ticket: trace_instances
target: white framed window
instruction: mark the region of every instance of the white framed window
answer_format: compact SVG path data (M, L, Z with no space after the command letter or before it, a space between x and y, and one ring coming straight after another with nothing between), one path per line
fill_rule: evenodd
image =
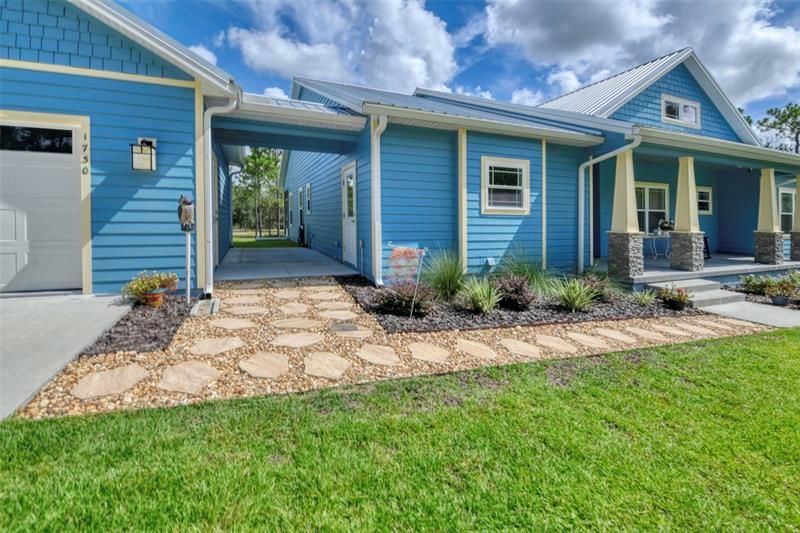
M305 188L301 187L298 190L298 200L299 198L298 206L301 213L304 209L304 189Z
M635 186L637 211L639 226L639 230L646 233L654 233L658 230L660 221L665 221L669 220L669 188L668 184L658 183L636 182Z
M481 214L512 215L527 215L530 211L530 160L481 156Z
M697 186L698 212L699 215L713 215L713 191L711 187Z
M311 214L311 184L307 182L305 197L306 205L305 209L307 214Z
M674 124L687 127L697 128L701 128L701 104L698 102L668 95L662 95L662 122Z
M293 225L293 196L292 192L288 192L288 214L289 226L292 227Z
M793 230L795 201L797 201L797 194L795 190L787 188L779 188L779 209L781 229L784 233L788 233Z

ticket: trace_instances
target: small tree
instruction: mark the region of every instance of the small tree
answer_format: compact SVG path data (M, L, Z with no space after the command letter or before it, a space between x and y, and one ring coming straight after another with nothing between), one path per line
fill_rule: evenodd
M241 200L252 202L252 211L256 237L263 236L263 215L265 204L269 204L276 195L278 187L278 178L281 156L281 151L276 149L254 148L249 155L245 157L243 168L238 180L239 186L245 189L248 193L238 195ZM234 193L235 200L238 196Z
M775 136L775 140L767 143L778 149L792 152L800 154L800 104L790 102L783 108L771 108L766 111L767 116L758 121L758 126L761 131L766 133L771 131Z

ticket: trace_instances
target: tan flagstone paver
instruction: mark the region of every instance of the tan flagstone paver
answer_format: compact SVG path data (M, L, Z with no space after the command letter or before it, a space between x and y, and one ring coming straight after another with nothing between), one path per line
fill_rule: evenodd
M300 298L300 292L296 290L286 289L283 290L279 290L272 295L276 298L284 300L295 300Z
M692 332L696 334L710 336L715 336L719 334L712 330L699 326L691 324L685 322L681 322L678 327L680 327L684 329Z
M504 338L500 340L500 344L504 346L507 350L513 354L528 357L541 357L541 350L536 346L526 342L511 338Z
M577 349L573 345L558 337L543 335L537 335L535 338L535 342L541 346L548 348L560 353L569 354L577 352Z
M356 353L357 356L366 361L377 365L388 366L394 366L399 364L400 360L394 349L389 346L370 344L364 344Z
M268 308L260 306L237 306L239 307L226 308L222 310L228 313L239 316L259 314L266 314L270 311Z
M250 320L235 318L221 318L210 321L212 326L228 330L238 330L250 328L256 326L256 324Z
M181 392L189 394L197 394L203 390L208 384L218 379L220 375L218 371L208 364L200 361L185 361L172 366L166 369L161 379L156 385L160 389L177 392Z
M697 324L711 328L719 329L725 331L733 331L732 327L727 325L718 323L711 320L701 319L697 319L693 321Z
M637 343L635 339L616 330L604 328L597 328L592 331L598 334L607 338L626 344L632 344Z
M345 322L338 322L331 325L330 330L336 335L343 338L360 339L364 339L368 338L374 334L372 330L358 324Z
M315 327L321 324L319 321L306 318L291 318L274 321L272 325L281 329L307 329Z
M300 348L312 345L320 342L324 340L324 336L316 333L298 333L294 334L286 334L280 335L271 341L271 344L278 346L284 346L294 348Z
M690 336L692 334L677 328L661 324L649 324L653 329L672 335L684 337Z
M438 363L444 362L449 357L450 353L445 349L430 343L418 342L408 344L408 348L413 358L427 362Z
M301 303L294 302L290 302L282 305L277 308L285 314L292 315L300 315L305 313L309 311L309 306Z
M83 400L125 392L142 380L149 376L148 371L136 363L108 370L90 373L79 380L75 386L71 389L72 396Z
M352 304L347 302L324 302L316 305L317 308L323 310L344 310L352 308Z
M332 352L314 352L304 358L304 373L311 376L332 379L338 379L352 366L351 362Z
M598 337L585 334L578 332L567 332L566 335L575 341L582 345L590 348L605 349L609 347L605 341Z
M253 377L274 379L288 372L289 368L289 360L287 356L283 354L267 352L258 352L253 356L239 362L239 368Z
M230 298L226 298L222 300L222 303L226 305L236 306L241 305L252 305L257 304L262 302L262 299L256 296L238 296Z
M631 333L642 338L654 341L664 341L668 339L663 335L659 333L636 327L627 327L626 330Z
M351 320L357 318L356 314L350 311L344 310L334 310L332 311L324 311L319 313L319 317L326 318L336 320Z
M239 337L231 336L233 337L214 337L201 339L189 348L189 352L194 355L216 355L242 347L244 344Z
M328 291L323 292L317 292L307 295L310 299L322 301L325 300L333 300L338 299L342 296L341 292L335 291L337 292Z
M481 359L493 359L497 357L497 353L490 347L484 343L463 339L457 339L456 348L461 352L467 355Z

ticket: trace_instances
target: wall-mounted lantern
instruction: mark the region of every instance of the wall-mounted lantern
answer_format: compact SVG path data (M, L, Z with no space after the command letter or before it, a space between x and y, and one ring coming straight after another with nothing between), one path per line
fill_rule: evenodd
M139 137L136 144L131 144L132 169L143 171L156 171L156 138L145 138Z

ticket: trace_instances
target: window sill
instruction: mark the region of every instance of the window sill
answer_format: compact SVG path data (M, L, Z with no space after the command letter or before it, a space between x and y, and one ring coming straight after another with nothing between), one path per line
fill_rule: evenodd
M530 209L522 208L490 208L486 207L481 209L481 215L494 215L517 216L526 216L530 214Z

